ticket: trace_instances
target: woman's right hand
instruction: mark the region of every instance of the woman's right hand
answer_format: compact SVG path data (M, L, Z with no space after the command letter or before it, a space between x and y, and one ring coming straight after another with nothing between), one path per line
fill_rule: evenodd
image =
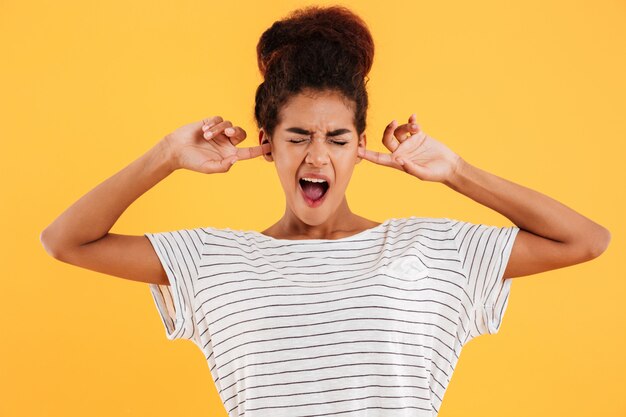
M170 150L174 169L183 168L207 174L227 172L236 160L251 159L270 152L271 146L268 142L260 146L240 148L235 147L247 137L246 133L242 128L237 126L233 127L231 121L225 121L219 116L214 116L182 126L166 136L164 140Z

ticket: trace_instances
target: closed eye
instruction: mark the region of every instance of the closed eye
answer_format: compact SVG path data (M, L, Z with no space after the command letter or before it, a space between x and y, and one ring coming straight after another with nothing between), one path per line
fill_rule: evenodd
M302 140L293 139L291 140L289 140L289 142L294 143L300 143L305 141L309 139L300 139ZM344 145L348 143L349 142L335 141L331 141L332 143L343 146Z

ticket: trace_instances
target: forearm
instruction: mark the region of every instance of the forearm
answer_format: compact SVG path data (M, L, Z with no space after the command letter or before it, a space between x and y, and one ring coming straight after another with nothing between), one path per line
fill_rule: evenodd
M162 140L140 157L87 193L67 209L45 229L41 236L41 240L47 251L60 252L64 250L97 240L106 235L124 211L139 197L174 171L168 145Z
M564 243L577 244L585 242L593 246L602 245L605 239L610 235L607 229L550 197L487 172L468 163L461 158L454 174L444 184L479 203L488 207L502 214L520 228L540 236Z

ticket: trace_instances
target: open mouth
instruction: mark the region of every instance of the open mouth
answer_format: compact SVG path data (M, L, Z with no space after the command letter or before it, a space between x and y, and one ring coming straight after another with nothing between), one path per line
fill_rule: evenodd
M326 195L329 188L328 182L319 180L311 181L301 178L299 181L301 191L306 202L311 206L315 206L320 205Z

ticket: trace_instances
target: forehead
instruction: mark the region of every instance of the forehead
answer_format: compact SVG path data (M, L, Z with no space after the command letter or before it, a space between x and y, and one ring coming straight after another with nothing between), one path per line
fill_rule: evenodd
M291 97L285 105L281 108L279 121L281 125L289 124L291 126L296 126L305 128L348 127L352 126L354 122L354 109L349 101L339 93L333 92L303 92Z

